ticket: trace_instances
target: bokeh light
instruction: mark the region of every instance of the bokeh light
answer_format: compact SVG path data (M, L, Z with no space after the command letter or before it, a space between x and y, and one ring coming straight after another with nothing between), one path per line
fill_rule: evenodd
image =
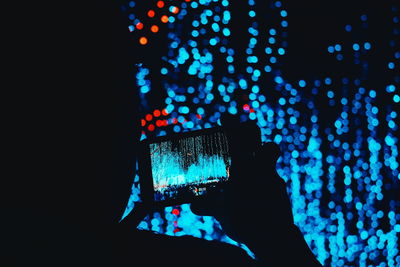
M371 37L370 29L382 27L375 21L371 10L352 14L343 25L337 25L337 30L347 38L328 37L325 46L319 47L327 65L336 65L335 69L329 73L293 78L291 74L285 73L286 59L294 48L289 41L291 11L282 1L270 1L268 6L252 0L241 3L242 14L234 13L234 2L226 0L183 0L171 2L155 1L150 8L164 8L172 16L157 14L154 18L166 24L167 30L158 32L166 37L168 48L159 58L160 63L155 70L151 62L144 61L136 65L136 80L141 99L141 139L173 133L208 128L219 125L222 114L226 113L238 115L242 121L254 120L261 129L263 142L272 141L280 146L282 153L277 165L277 171L286 183L292 206L295 224L299 227L312 251L321 263L328 266L400 266L399 240L400 230L400 188L398 132L400 73L399 69L400 49L399 4L392 4L386 12L391 22L383 29L387 34L384 40L377 40ZM186 205L165 208L164 212L151 214L140 223L139 228L173 236L189 235L210 240L218 240L245 247L226 236L218 222L212 217L194 215ZM131 1L125 4L134 26L129 28L135 39L140 18L146 16L138 11L135 3ZM125 215L131 211L140 199L139 178L136 174L133 180L132 194ZM153 76L159 77L158 85L154 86ZM242 29L240 41L234 36ZM342 74L341 69L354 70ZM269 212L260 210L260 214Z

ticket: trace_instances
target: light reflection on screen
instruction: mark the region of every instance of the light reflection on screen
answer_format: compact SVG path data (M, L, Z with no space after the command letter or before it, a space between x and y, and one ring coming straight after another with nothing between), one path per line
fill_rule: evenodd
M203 195L222 182L227 180L229 176L230 159L227 138L222 132L217 132L211 134L196 136L150 144L151 167L152 171L154 190L154 196L156 201Z

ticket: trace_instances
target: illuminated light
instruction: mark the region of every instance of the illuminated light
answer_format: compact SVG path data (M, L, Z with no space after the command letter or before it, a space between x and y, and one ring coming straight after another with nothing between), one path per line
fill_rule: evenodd
M398 138L394 136L399 127L393 120L400 115L393 111L399 99L397 80L389 79L387 83L375 87L375 92L371 93L371 86L361 77L348 76L345 80L340 74L333 79L324 77L319 80L307 79L303 89L298 82L300 78L294 81L281 74L278 66L272 69L269 59L272 55L279 60L283 54L287 54L287 42L281 41L281 37L285 38L286 32L281 32L280 23L284 18L278 16L282 9L275 9L278 18L275 47L268 49L269 28L261 28L258 42L263 41L264 47L251 47L252 41L241 51L229 48L229 31L220 11L207 4L213 0L198 0L199 6L213 10L221 15L217 20L215 16L209 18L205 28L197 17L189 24L194 26L186 34L190 37L195 28L198 39L187 40L179 29L171 27L167 34L171 41L166 57L171 66L157 69L171 80L172 88L165 99L166 109L171 113L166 122L173 126L158 131L157 135L188 130L192 125L194 129L214 127L219 119L214 110L235 114L239 113L244 121L255 119L262 131L262 141L276 140L288 153L286 158L282 154L281 165L277 165L277 171L285 181L292 181L289 195L293 197L294 220L308 236L306 240L323 265L348 266L358 265L385 266L379 262L387 262L386 266L397 266L399 260L398 251L393 249L397 241L393 228L400 218L395 200L390 203L391 212L384 210L384 217L392 227L388 230L370 229L381 225L376 219L383 215L377 211L374 201L382 199L391 185L389 178L383 186L381 172L393 179L400 179L398 169ZM173 208L165 209L165 214L150 215L139 227L151 227L154 216L160 233L172 235L179 223L180 234L195 235L212 240L225 240L214 228L215 220L194 216L182 207L179 209L181 218L177 219L171 212ZM335 51L335 44L340 43L337 39L325 46L325 53L336 57L340 52L344 60L359 60L360 67L369 68L368 60L362 57L368 53L363 39L356 38L342 43L341 52ZM251 80L257 68L271 74L273 90L279 91L279 96L268 99L263 95L268 88L254 88L255 84ZM314 201L325 195L315 183L321 183L323 176L321 172L325 167L330 170L327 174L326 190L339 198L330 202L327 217L318 216L318 212L324 208ZM312 96L299 94L307 86L312 95L325 96L324 103L332 100L338 111L326 127L323 122L327 116L316 108L318 101ZM248 56L259 56L259 49L265 55L269 52L268 57L259 61L260 65L243 66L243 73L239 73L232 67L242 53ZM383 145L378 158L375 147L371 154L365 146L367 137L376 134L377 114L380 124L388 128L382 131L383 137L376 136L376 141ZM320 154L325 153L324 148L314 148L310 140L310 151L306 150L309 132L319 147L320 137L331 148L338 147L338 155L321 159ZM207 80L213 80L215 84L190 88L176 80L183 71L202 80L200 84L205 84ZM220 51L224 67L221 82L209 77L208 66L214 67L219 58L214 56L214 51ZM219 38L212 53L214 57L208 62L203 46L214 36L208 34L218 29L214 22L220 23ZM192 121L182 125L173 125L173 117L178 117L182 104L194 108L188 115ZM151 86L147 72L142 70L137 80L141 93L148 92ZM353 141L344 134L353 121L360 132ZM339 184L351 185L354 191L337 187L338 173L352 176L343 179ZM400 52L394 54L382 66L387 69L391 61L397 69ZM250 89L247 99L240 99L241 103L235 102L241 87ZM350 235L346 220L355 219L356 232ZM154 112L155 107L150 98L141 104ZM355 33L362 28L357 24L352 28L348 24L345 29ZM203 103L211 92L215 98L215 103ZM309 110L297 109L292 103L306 104ZM344 94L342 88L355 88L355 94ZM183 46L190 56L186 61L180 50ZM310 156L310 163L292 160ZM345 204L341 207L345 212L335 208L343 203L354 202L354 206ZM251 108L244 114L243 103L248 103ZM315 224L308 222L307 217L315 215ZM280 129L282 137L274 137L275 129ZM350 152L355 162L350 163L347 156ZM188 5L179 6L181 15ZM345 163L352 169L342 172ZM251 25L250 38L257 26ZM381 104L385 98L389 100L386 107ZM373 253L376 260L367 262ZM256 107L254 100L260 101L260 108ZM243 82L239 85L239 79L247 80L247 85ZM178 62L189 63L187 68ZM229 1L223 0L223 6L227 6ZM201 114L198 105L204 105ZM362 84L367 89L358 90ZM398 74L391 70L388 75ZM342 27L342 34L348 34ZM147 138L144 131L141 138ZM308 179L303 172L313 178ZM134 21L133 27L140 21ZM365 238L365 242L361 238L361 233ZM178 221L174 227L173 220ZM163 15L156 12L157 17ZM182 101L182 95L187 97ZM202 115L202 121L197 120ZM197 226L190 227L184 224Z
M202 116L200 114L196 114L196 118L200 120L202 119Z
M369 96L373 98L377 97L376 96L376 91L372 90L369 92Z
M173 214L177 216L179 216L180 212L178 209L174 209L170 212Z
M175 14L179 13L179 8L175 6L171 6L169 10L170 10L171 13Z
M361 21L364 21L364 23L367 19L367 15L363 14L365 15L361 15L360 19L361 17Z
M153 18L155 15L155 11L153 10L149 10L147 13L148 17L149 17Z
M146 122L144 119L141 119L141 125L142 127L145 126Z
M164 125L162 120L157 120L156 123L157 127L160 127Z
M155 110L154 110L153 114L155 117L159 117L161 114L161 112L157 109Z
M243 105L243 110L248 111L250 110L250 108L248 104L244 104L246 105Z
M157 33L159 31L159 27L156 25L152 25L151 28L151 30L153 33Z
M217 42L216 38L211 38L209 42L210 44L210 45L214 46L218 43Z
M193 38L194 37L198 37L199 36L199 32L197 30L193 30L192 33Z
M198 3L196 2L192 2L191 5L192 8L197 8L198 7Z
M150 131L154 131L155 130L155 126L152 124L151 123L148 127L149 132Z
M386 91L389 93L391 93L395 91L396 87L395 86L391 84L392 85L388 85L386 88Z
M223 30L223 34L226 36L230 36L230 34L231 34L229 29L228 28L224 28Z
M150 114L147 114L145 117L145 118L147 121L151 121L153 118L154 117Z
M144 26L143 23L140 22L136 24L136 28L139 30L143 29Z
M162 115L166 116L167 114L168 116L168 113L166 109L163 109L162 111Z
M274 37L270 37L268 40L268 41L270 44L274 44L276 41Z
M161 22L166 23L169 21L169 20L168 16L164 15L161 17Z
M139 39L139 43L142 45L146 45L148 43L148 39L146 37L142 37Z
M164 1L158 1L157 4L158 9L159 8L163 8L165 5Z

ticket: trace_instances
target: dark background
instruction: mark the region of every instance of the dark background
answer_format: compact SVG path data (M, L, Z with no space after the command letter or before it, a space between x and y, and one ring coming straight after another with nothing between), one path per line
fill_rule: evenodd
M115 223L123 211L130 192L131 180L125 178L131 174L139 133L138 98L134 88L128 85L135 83L130 73L131 65L140 54L125 30L125 20L119 11L118 5L98 1L91 3L85 1L80 3L46 4L32 3L28 5L22 4L9 8L13 17L6 26L9 31L5 32L6 78L4 102L5 111L4 132L9 135L4 140L7 175L3 176L6 184L3 188L5 198L2 202L2 234L6 248L5 259L14 262L46 258L51 259L67 258L65 265L76 257L64 257L65 249L78 246L76 255L96 255L103 250L107 250L106 246L95 247L92 242L75 242L83 236L85 240L102 239L100 233L108 234L103 229ZM389 30L390 17L384 12L392 4L389 0L379 4L362 1L335 1L323 6L319 1L296 2L287 3L290 16L291 33L289 40L297 43L292 45L283 70L289 77L308 77L330 73L335 76L358 74L359 70L344 65L322 55L321 47L326 47L328 37L336 35L340 38L346 38L334 30L336 24L346 24L354 12L372 11L371 21L379 21L380 26L368 30L376 48L382 47ZM395 75L385 70L388 55L381 49L379 54L371 54L368 80L372 89ZM50 244L54 244L49 254L47 250ZM307 61L307 68L301 63Z

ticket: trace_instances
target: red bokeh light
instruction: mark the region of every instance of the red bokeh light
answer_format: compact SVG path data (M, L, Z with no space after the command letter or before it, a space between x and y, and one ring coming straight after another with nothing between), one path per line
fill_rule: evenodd
M145 126L146 122L144 119L141 119L141 125L142 127Z
M165 4L164 1L158 1L157 4L158 9L159 8L163 8Z
M159 27L156 25L152 25L151 28L151 30L153 33L157 33L159 31Z
M201 120L202 118L203 117L199 114L196 114L197 119Z
M148 127L149 132L150 131L154 131L155 130L155 126L152 124L151 123Z
M155 14L154 10L149 10L147 13L148 17L152 17L151 18L155 16Z
M145 118L147 121L151 121L153 117L151 114L147 114L145 117Z
M244 104L246 105L243 105L243 110L248 111L250 110L250 106L248 104Z
M171 7L171 11L174 15L175 14L179 13L179 8L175 6Z
M153 114L155 117L159 117L161 114L161 112L157 109L153 111Z
M162 113L164 116L168 115L168 113L166 109L164 109L163 108Z
M142 22L138 22L136 25L136 28L139 30L143 29L144 26Z
M168 16L164 15L161 17L161 21L164 23L167 23L169 20Z
M180 213L181 212L177 209L173 209L171 213L178 216Z
M142 37L139 39L139 43L142 45L146 45L148 43L148 39L146 37Z
M157 127L159 127L163 126L163 121L161 120L157 120L156 123Z

